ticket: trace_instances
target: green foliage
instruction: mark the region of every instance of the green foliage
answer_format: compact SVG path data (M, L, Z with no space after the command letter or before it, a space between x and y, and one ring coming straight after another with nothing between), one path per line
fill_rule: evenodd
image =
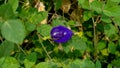
M0 68L119 68L120 66L120 0L63 0L12 0L0 0ZM60 25L64 26L68 28L74 33L70 40L64 43L55 43L51 37L50 34L52 28L53 28ZM63 3L63 2L67 2L68 3ZM42 11L38 11L38 9L40 10Z
M57 68L56 64L52 62L42 62L38 64L37 63L36 68L43 68L41 67L46 68Z
M19 68L20 66L19 62L13 57L3 57L1 58L0 59L0 63L1 65L0 66L3 68L9 68L7 67L12 68Z
M98 13L102 13L102 11L104 3L103 2L93 1L91 4L91 9L97 12Z
M12 8L12 6L8 3L6 4L4 4L0 6L0 10L1 8L0 12L0 16L4 19L10 19L14 18L14 14Z
M10 42L5 40L5 41L1 43L0 48L0 57L2 57L9 56L12 51L13 51L14 47L14 43Z
M12 0L8 0L8 2L12 7L13 11L15 12L18 7L19 4L19 0L14 0L16 1Z
M65 50L66 53L68 53L71 49L72 48L82 51L85 51L87 47L87 46L84 40L76 36L73 36L71 40L66 43L63 44L63 46Z
M119 6L120 7L119 5L106 5L104 8L103 13L108 16L110 17L113 16L119 16L120 10Z
M54 0L55 9L57 10L60 9L60 8L62 4L62 0Z
M25 37L26 31L25 33L25 28L21 21L16 19L17 20L11 20L5 21L3 25L1 27L1 31L2 35L5 39L14 43L20 44L21 43L22 43Z
M109 42L108 47L109 52L113 54L116 52L116 46L113 42Z
M51 26L47 25L43 24L45 25L41 25L37 28L37 32L41 34L41 35L45 37L50 36L50 32L52 28Z
M37 55L34 51L33 53L29 54L25 60L24 61L25 68L29 68L33 67L34 63L35 64L37 57Z

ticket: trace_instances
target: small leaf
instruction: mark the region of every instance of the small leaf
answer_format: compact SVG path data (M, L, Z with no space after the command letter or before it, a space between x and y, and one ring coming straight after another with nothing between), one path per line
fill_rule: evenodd
M31 12L29 18L30 22L35 24L39 24L40 23L46 18L47 18L48 14L49 13L45 11L43 12L37 12L36 10L32 9L29 11Z
M34 51L33 53L29 54L25 60L24 61L25 68L32 68L32 67L35 63L37 59L37 55Z
M85 51L87 47L86 42L85 44L85 40L84 42L82 38L81 40L81 38L77 36L74 36L70 39L72 40L67 41L69 42L63 43L63 47L65 51L66 52L68 52L72 49L70 48L74 48L81 51Z
M20 44L21 43L22 43L25 37L25 28L21 21L19 20L9 20L7 21L2 25L1 30L2 35L5 39L14 43Z
M109 42L108 47L108 51L113 54L115 54L116 49L116 45L112 42Z
M101 51L102 55L107 56L109 55L108 50L109 49L104 49L102 50Z
M7 56L9 56L13 50L14 48L14 43L10 42L5 40L5 42L4 40L0 46L0 57Z
M32 23L28 22L26 22L25 25L27 31L31 31L35 30L36 25Z
M1 58L0 59L0 64L2 64L1 67L4 68L19 68L20 66L19 62L14 58L12 57L5 57L7 58L3 57ZM4 62L4 63L3 64L3 62Z
M50 25L43 24L41 25L37 28L37 32L41 34L41 35L46 37L49 36L50 36L50 32L52 28Z
M116 17L114 17L113 20L115 24L117 24L120 28L120 16Z
M81 60L77 59L75 60L70 64L70 68L80 68L80 66Z
M55 63L51 62L41 62L37 64L35 68L57 68L57 65Z
M62 4L62 0L54 0L55 9L57 10L60 9L60 8Z
M85 0L78 0L79 5L80 4L83 4Z
M112 61L111 64L112 66L113 64L115 68L119 68L120 66L120 58L117 59Z
M71 20L66 23L70 26L74 26L75 25L75 21Z
M52 23L52 27L53 25L54 27L57 26L62 25L60 26L65 26L65 23L64 25L65 21L58 19L53 19Z
M90 7L89 0L79 0L78 2L79 6L83 8L84 9L90 9Z
M104 29L105 35L109 37L117 33L117 31L115 27L111 24L106 24L105 26L104 24Z
M0 6L0 16L4 19L13 19L14 17L14 15L11 5L7 3L8 4L4 4Z
M100 41L99 43L98 41L97 49L100 50L104 49L106 46L106 42L104 41Z
M90 60L86 59L87 60L83 60L80 66L80 68L95 68L95 64Z
M107 16L103 14L101 18L102 21L106 23L111 23L112 22L110 18L110 17Z
M109 1L116 2L120 3L120 0L111 0Z
M13 11L15 12L18 7L19 1L20 0L8 0L8 2L12 7Z
M96 66L95 68L102 68L101 65L100 61L98 60L97 59L96 63L95 67Z
M112 5L106 5L104 8L103 13L108 16L110 17L113 16L120 16L120 6Z
M102 11L102 10L104 3L102 2L97 1L93 1L91 4L91 9L97 12L97 13L101 13Z
M83 18L86 22L87 21L91 18L92 18L92 14L91 11L85 11L84 14Z
M108 64L107 68L112 68L112 65L110 64Z

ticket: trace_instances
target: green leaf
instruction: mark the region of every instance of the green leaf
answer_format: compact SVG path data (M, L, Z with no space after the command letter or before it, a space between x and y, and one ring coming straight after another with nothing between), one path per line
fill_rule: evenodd
M60 8L62 4L62 0L54 0L55 9L57 10L60 9Z
M103 12L104 14L110 17L113 16L120 16L120 6L116 5L105 5Z
M98 23L96 29L97 27L97 30L103 33L104 31L104 26L103 28L104 24L102 23Z
M109 42L108 46L108 50L110 53L115 54L116 50L116 46L113 42Z
M99 43L98 41L97 49L100 50L104 49L106 46L106 42L104 41L100 41Z
M41 62L37 64L35 68L57 68L57 65L55 63L51 62Z
M118 41L118 45L120 46L120 38Z
M37 32L41 34L41 35L46 37L50 36L50 32L52 28L50 25L42 24L44 25L40 25L37 29Z
M24 61L25 68L32 68L35 63L37 59L37 55L34 51L33 53L29 54L25 60Z
M113 20L115 24L117 24L120 28L120 16L116 17L114 17Z
M18 7L19 1L20 0L8 0L8 2L12 7L13 11L15 12Z
M85 1L86 0L78 0L78 4L83 4Z
M67 22L67 25L72 26L76 25L75 24L75 21L71 20Z
M79 6L83 8L84 9L90 9L90 7L89 0L79 0L78 2Z
M80 66L81 60L77 59L75 60L70 64L70 68L80 68Z
M110 37L112 35L116 34L117 32L116 28L111 24L108 24L104 25L104 31L106 36Z
M119 68L120 66L120 58L117 59L112 61L111 64L114 65L115 68Z
M65 21L58 19L53 19L52 23L52 27L53 25L54 27L60 25L65 26Z
M95 68L95 64L90 60L86 59L87 60L83 60L80 66L80 68Z
M25 28L21 21L19 20L9 20L5 22L4 23L1 28L1 32L3 37L7 40L12 42L15 43L19 44L22 43L25 37Z
M1 32L1 27L3 24L2 20L1 22L0 20L0 34Z
M102 68L101 65L100 61L98 60L97 60L95 65L96 67L94 68Z
M91 18L92 18L92 12L90 11L84 11L84 15L83 18L86 22L87 21Z
M97 12L98 13L102 13L102 9L104 4L105 3L97 1L93 1L91 4L91 9Z
M109 55L107 47L106 49L101 50L102 55L107 56Z
M106 23L111 23L112 22L110 18L110 17L107 16L103 14L101 18L102 21Z
M112 68L112 65L110 64L108 64L107 68Z
M12 8L10 4L4 4L0 6L0 16L4 19L13 19L14 18L14 14Z
M120 0L111 0L109 1L116 2L120 3Z
M120 0L108 0L107 3L109 5L118 5L120 3L116 1L120 1Z
M46 18L47 18L48 14L48 12L44 11L45 12L40 12L36 11L33 9L30 10L31 14L30 12L31 15L29 17L30 22L36 24L40 23L41 22Z
M19 68L20 66L19 62L14 58L12 57L3 57L1 58L0 59L0 63L2 68Z
M28 22L26 22L25 25L27 31L34 31L36 26L35 24Z
M86 42L85 44L85 40L84 42L82 38L81 40L81 38L77 36L74 36L70 39L72 40L67 41L69 42L63 43L63 47L66 53L67 53L72 49L70 48L74 48L81 51L85 51L87 47Z
M14 48L14 44L11 42L5 40L5 42L4 40L0 46L0 57L7 56L9 56L13 50Z

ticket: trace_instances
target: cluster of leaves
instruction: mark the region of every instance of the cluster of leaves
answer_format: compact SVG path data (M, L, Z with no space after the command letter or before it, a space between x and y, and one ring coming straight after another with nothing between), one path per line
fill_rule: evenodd
M35 4L39 2L39 0L0 0L0 43L1 41L0 48L0 68L53 68L116 68L120 67L120 36L120 0L42 0L42 2L44 2L45 7L45 11L38 12L38 8L35 8ZM50 37L50 32L53 27L57 26L60 25L65 26L71 29L74 33L72 37L68 42L64 43L55 43ZM48 19L47 20L44 25L40 23L44 20L44 19Z

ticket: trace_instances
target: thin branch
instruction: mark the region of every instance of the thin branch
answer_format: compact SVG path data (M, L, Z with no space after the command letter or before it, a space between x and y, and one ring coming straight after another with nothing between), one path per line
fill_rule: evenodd
M92 17L93 25L93 29L94 41L94 46L98 45L97 44L97 42L96 39L97 41L96 36L96 24L94 20L94 17Z
M96 48L97 44L97 40L98 42L97 35L96 26L99 21L100 16L97 16L96 22L93 16L92 18L93 24L93 29L94 41L94 45Z
M5 5L7 2L7 0L5 0L4 3Z
M20 47L21 46L17 44L18 48L26 55L27 55L25 51Z
M44 46L44 45L41 40L40 38L41 38L39 34L37 33L39 40L40 43L42 47L49 59L51 62L51 58L46 49Z

